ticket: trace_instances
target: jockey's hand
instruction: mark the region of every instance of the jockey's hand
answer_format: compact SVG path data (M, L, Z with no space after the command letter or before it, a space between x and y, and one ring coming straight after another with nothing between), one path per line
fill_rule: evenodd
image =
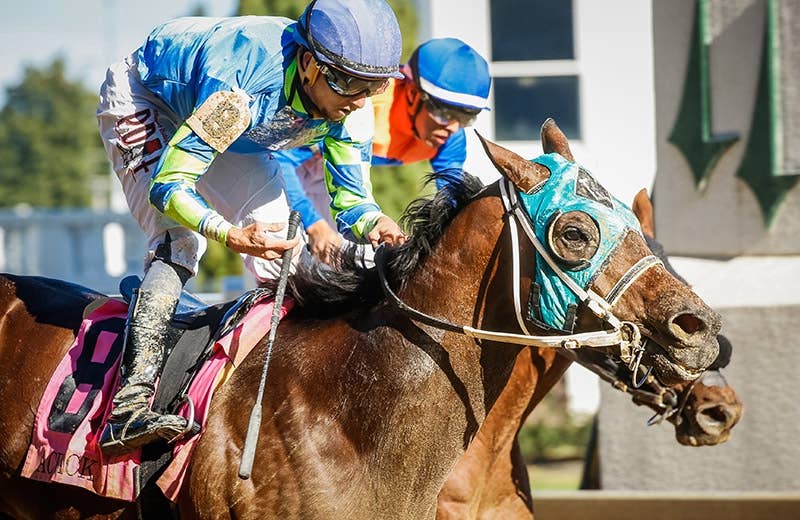
M309 237L309 245L311 253L325 263L330 263L333 259L333 253L341 247L342 240L339 234L324 220L321 219L309 226L306 230Z
M295 255L299 253L300 235L296 235L291 241L284 238L277 238L273 234L286 227L286 223L274 223L268 224L256 222L242 228L233 226L228 233L226 244L228 248L235 252L242 253L268 260L275 260L281 258L283 252L289 249L298 248L294 251Z
M374 226L367 236L373 248L376 249L380 244L385 243L389 245L400 245L404 243L407 238L397 223L393 219L383 214L376 222Z

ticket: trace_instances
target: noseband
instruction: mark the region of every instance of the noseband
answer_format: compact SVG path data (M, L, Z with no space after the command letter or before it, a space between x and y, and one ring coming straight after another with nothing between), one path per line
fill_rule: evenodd
M639 276L652 267L663 263L653 255L646 256L633 265L617 282L605 298L591 290L582 288L564 273L535 235L529 215L522 208L516 194L516 187L508 180L502 178L499 182L503 204L507 214L515 218L508 218L512 245L512 280L514 307L518 323L524 334L518 334L480 329L465 325L460 325L428 315L405 304L390 287L385 272L385 246L380 246L376 252L375 261L382 289L385 295L398 310L414 320L439 329L457 333L478 339L542 348L562 348L568 350L583 348L599 348L619 346L621 360L627 364L633 374L633 387L638 389L648 378L650 370L640 379L636 380L645 346L639 328L635 323L618 319L612 312L612 307ZM568 288L599 318L611 326L611 330L600 330L581 333L540 336L530 334L521 312L519 242L517 224L521 227L536 250Z

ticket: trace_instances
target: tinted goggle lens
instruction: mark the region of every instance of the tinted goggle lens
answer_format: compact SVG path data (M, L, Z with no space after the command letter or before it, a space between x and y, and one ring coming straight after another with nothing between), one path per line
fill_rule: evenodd
M457 121L461 127L471 126L476 120L479 111L472 111L443 104L426 95L423 99L426 107L432 118L440 125L448 125L453 121Z
M319 64L320 71L323 75L330 88L337 94L343 96L352 96L365 94L366 96L370 96L384 92L388 84L388 79L368 80L349 75L325 65Z

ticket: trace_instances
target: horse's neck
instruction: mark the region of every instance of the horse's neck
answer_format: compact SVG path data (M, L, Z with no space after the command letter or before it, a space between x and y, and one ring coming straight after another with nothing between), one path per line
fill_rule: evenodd
M418 428L401 427L405 447L413 444L413 450L419 457L404 457L404 467L388 469L413 473L420 471L442 479L463 452L508 381L519 348L485 342L481 344L470 338L423 325L390 311L386 315L405 346L393 351L404 357L400 364L406 368L400 373L391 373L388 377L411 379L397 382L398 388L414 388L397 399L407 421L414 417L421 423ZM485 320L500 327L499 318L484 316L486 310L492 308L493 299L506 297L497 289L501 285L509 285L510 280L498 265L504 260L498 253L498 242L502 228L502 207L498 198L488 197L473 202L451 222L432 252L417 268L408 280L400 296L409 305L427 314L465 325L482 325ZM513 330L514 316L507 313L506 322L501 330ZM399 434L388 425L384 435L390 438Z
M570 363L568 359L559 355L552 349L525 348L515 359L510 373L496 398L490 394L498 389L485 387L486 394L487 414L475 440L450 474L440 497L440 503L455 496L462 501L464 489L483 489L470 495L475 500L488 506L514 494L509 491L516 489L518 479L524 477L515 473L524 470L513 465L513 452L518 431L531 412L563 375ZM510 288L514 277L510 269L512 262L512 245L507 233L495 238L496 248L485 248L481 251L492 251L491 260L485 261L484 269L470 269L471 273L484 273L480 281L479 305L473 295L474 316L479 318L479 326L492 330L518 332ZM531 244L523 240L519 245L521 262L519 279L522 303L527 301L530 281L535 272L534 253ZM529 322L525 325L531 334L547 334ZM487 344L484 349L508 349L512 347ZM447 302L451 307L464 302ZM494 482L492 486L483 486L489 481ZM476 281L467 279L464 283Z
M506 300L511 277L505 272L502 250L507 244L501 243L502 221L502 206L499 198L485 197L473 201L452 221L430 255L422 261L407 283L401 297L409 304L425 313L462 325L494 327L498 330L509 330L514 327L513 317L506 312L497 312L500 308L507 309L500 300ZM495 344L479 345L473 340L453 333L445 335L431 327L423 327L435 337L444 338L441 342L456 372L475 398L473 405L479 408L479 416L483 416L505 383L518 348L508 348Z

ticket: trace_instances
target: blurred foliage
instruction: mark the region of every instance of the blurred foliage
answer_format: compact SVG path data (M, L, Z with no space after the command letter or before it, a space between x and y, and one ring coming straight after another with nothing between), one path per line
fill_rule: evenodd
M523 459L527 464L558 460L583 458L591 432L591 420L585 421L573 421L559 425L549 425L545 424L533 425L525 425L520 431L518 438Z
M308 0L240 0L237 15L260 15L281 16L296 20L309 2Z
M222 290L222 286L221 281L224 276L242 275L243 269L242 262L240 256L218 242L209 239L207 250L200 261L196 283L202 292L217 292Z
M591 416L570 413L565 379L561 378L556 384L535 407L520 431L518 438L523 458L527 464L582 458L587 447L591 431Z
M197 3L191 8L187 16L208 16L207 8L205 4L201 3Z
M93 179L107 178L109 169L98 131L95 116L98 95L85 89L80 83L66 78L64 59L59 57L43 68L26 67L20 84L6 88L6 101L0 113L0 208L23 203L41 207L73 207L88 206L91 202Z
M397 220L403 212L410 201L422 195L431 195L435 190L435 185L424 185L425 177L432 169L426 160L418 163L400 166L377 166L371 168L371 178L373 195L384 213Z
M415 48L419 44L418 37L418 20L416 10L416 6L414 0L386 0L393 9L398 19L402 34L403 48L401 57L401 61L406 62Z

